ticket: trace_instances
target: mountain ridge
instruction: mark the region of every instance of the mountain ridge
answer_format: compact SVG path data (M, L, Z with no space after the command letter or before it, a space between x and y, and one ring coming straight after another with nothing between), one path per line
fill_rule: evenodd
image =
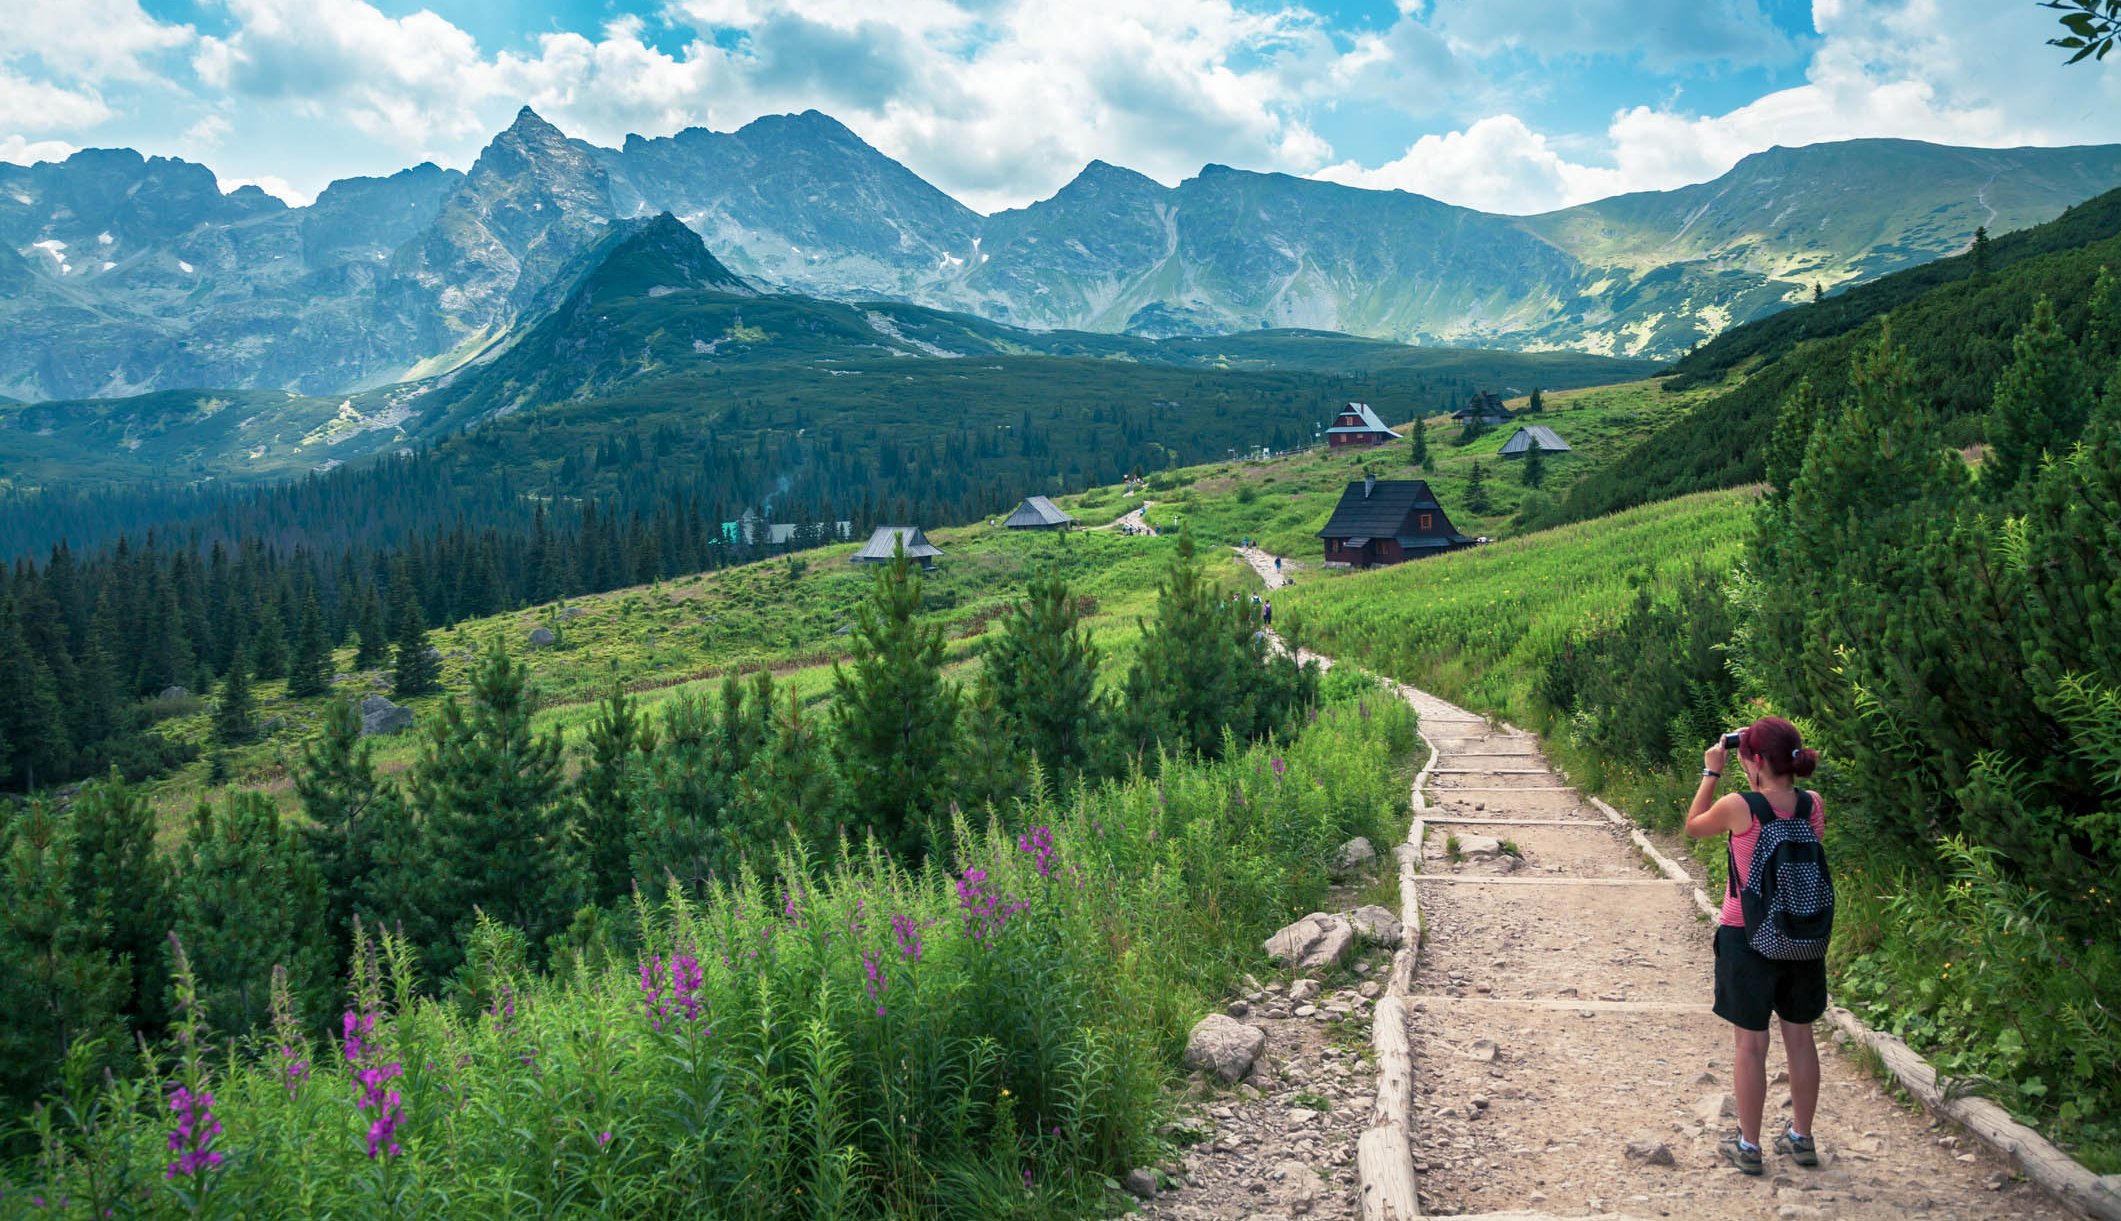
M525 105L465 173L424 164L384 177L336 181L306 208L290 208L252 187L222 195L206 166L124 150L86 150L60 162L0 167L0 241L15 255L0 276L0 393L31 400L124 395L163 387L232 386L337 394L445 372L511 339L566 266L617 221L671 213L702 236L731 271L760 287L849 302L889 298L1027 327L1164 337L1288 327L1336 331L1407 343L1673 358L1727 328L1829 289L1955 252L1980 222L1998 231L2038 221L2121 180L2121 146L1988 150L1890 140L1767 149L1706 184L1621 196L1529 217L1478 212L1409 192L1372 190L1212 164L1174 186L1096 159L1047 199L981 217L820 111L763 117L725 134L698 127L605 148L569 136ZM145 194L153 214L126 208Z

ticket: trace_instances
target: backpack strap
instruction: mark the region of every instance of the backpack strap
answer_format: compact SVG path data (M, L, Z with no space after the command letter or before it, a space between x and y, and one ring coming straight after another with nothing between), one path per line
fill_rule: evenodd
M1726 837L1727 865L1727 895L1734 895L1743 889L1735 860L1734 842L1737 832L1731 832ZM1746 803L1756 825L1762 821L1762 812L1764 807L1768 817L1773 817L1773 809L1762 795L1752 790L1740 790L1739 794Z
M1808 790L1799 790L1797 794L1797 801L1793 817L1809 821L1815 809L1813 794Z

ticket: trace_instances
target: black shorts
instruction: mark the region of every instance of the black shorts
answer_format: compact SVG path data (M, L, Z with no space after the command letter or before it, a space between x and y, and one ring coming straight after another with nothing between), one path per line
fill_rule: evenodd
M1725 1020L1745 1030L1765 1032L1769 1029L1771 1014L1793 1024L1811 1024L1823 1014L1827 1003L1827 985L1824 960L1780 961L1766 958L1746 944L1743 928L1718 925L1713 943L1715 958L1715 990L1713 1012Z

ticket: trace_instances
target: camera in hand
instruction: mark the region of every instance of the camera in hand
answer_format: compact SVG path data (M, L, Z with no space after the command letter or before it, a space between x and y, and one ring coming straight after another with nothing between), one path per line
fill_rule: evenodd
M1727 751L1737 751L1740 746L1742 731L1732 731L1725 733L1722 737L1722 743Z

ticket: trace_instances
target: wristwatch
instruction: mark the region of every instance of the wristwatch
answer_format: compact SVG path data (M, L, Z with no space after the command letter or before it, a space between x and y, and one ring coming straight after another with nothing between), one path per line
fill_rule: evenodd
M1722 772L1709 769L1704 767L1701 774L1706 778L1721 778Z

